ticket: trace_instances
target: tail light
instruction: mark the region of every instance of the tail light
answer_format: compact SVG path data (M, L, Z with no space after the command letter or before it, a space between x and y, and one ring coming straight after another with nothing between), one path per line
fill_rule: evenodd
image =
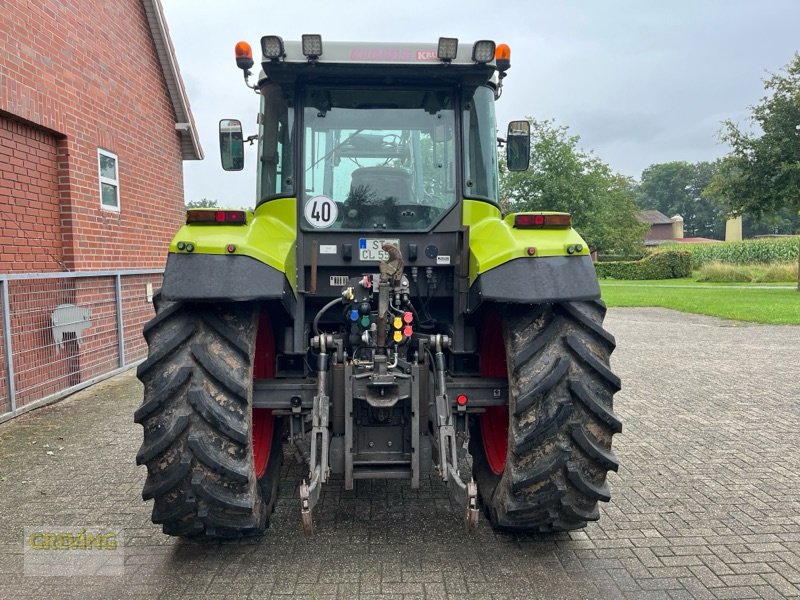
M246 224L246 212L241 210L189 210L186 214L186 224L202 223L211 224Z
M519 213L514 216L514 227L520 229L543 228L565 228L571 226L571 215L566 213L554 213L550 214L534 213Z

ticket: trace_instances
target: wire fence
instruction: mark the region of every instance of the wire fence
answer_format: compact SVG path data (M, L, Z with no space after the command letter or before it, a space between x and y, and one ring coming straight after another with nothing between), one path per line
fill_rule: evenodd
M126 368L145 357L147 349L142 333L143 326L154 314L151 301L153 294L161 285L163 270L136 270L65 273L47 273L0 275L0 329L2 336L0 347L0 422L40 405L46 404Z

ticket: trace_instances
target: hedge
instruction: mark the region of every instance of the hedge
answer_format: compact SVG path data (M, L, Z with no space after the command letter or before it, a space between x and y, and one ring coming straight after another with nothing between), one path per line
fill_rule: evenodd
M627 255L615 254L599 254L597 261L600 262L609 262L632 261L636 261L641 259L645 257L648 253L642 252L640 253Z
M692 276L692 257L690 253L684 250L668 250L654 253L638 261L603 262L594 264L598 277L630 280L648 280L680 278Z
M719 262L729 264L756 264L785 263L796 262L798 258L798 249L800 245L800 237L787 237L785 238L771 238L731 242L667 245L660 246L661 249L680 249L691 253L693 266L697 269L710 262Z

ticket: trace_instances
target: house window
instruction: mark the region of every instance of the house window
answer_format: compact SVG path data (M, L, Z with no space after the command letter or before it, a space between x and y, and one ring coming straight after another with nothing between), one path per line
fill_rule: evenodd
M118 159L116 155L108 151L102 149L98 149L98 157L100 188L101 207L108 210L119 211L120 207L119 202Z

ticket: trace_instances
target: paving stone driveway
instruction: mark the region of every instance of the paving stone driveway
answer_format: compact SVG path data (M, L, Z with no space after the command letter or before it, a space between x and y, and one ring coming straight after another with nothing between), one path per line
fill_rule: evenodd
M466 536L441 484L429 479L415 492L398 483L359 482L355 492L345 492L338 481L328 486L318 513L318 534L310 541L302 536L296 490L302 471L290 462L272 526L264 538L221 544L193 544L169 538L149 522L150 504L139 499L145 472L133 464L142 431L131 419L142 390L131 372L103 383L63 401L0 426L0 597L113 598L117 597L445 599L614 598L776 598L800 596L800 328L746 325L657 309L610 310L607 323L619 342L612 364L625 383L615 405L625 431L614 439L621 470L610 477L614 496L599 520L581 532L540 537L495 534L484 521L475 536ZM44 524L66 526L106 525L124 534L125 574L120 577L26 577L23 573L23 527Z

